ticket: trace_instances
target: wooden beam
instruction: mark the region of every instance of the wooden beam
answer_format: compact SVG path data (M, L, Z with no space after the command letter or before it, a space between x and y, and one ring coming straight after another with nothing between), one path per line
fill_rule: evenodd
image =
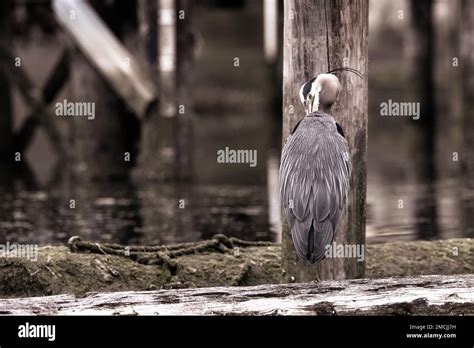
M463 315L474 314L474 294L472 290L474 283L474 275L440 276L436 275L400 278L366 279L273 285L269 284L250 287L232 287L198 288L132 292L92 293L80 298L70 295L63 295L43 297L4 299L0 301L0 312L4 315L431 315Z
M15 135L15 143L17 151L24 153L33 139L34 135L39 124L38 119L35 114L30 114L23 123L19 131Z
M158 62L158 70L160 83L162 103L160 105L160 115L167 117L172 117L176 116L177 107L176 102L177 98L176 83L177 78L176 74L177 56L177 23L176 0L159 0L158 19L158 41L159 39L158 48L159 57Z
M266 61L271 64L275 63L278 57L278 43L279 45L278 36L278 0L263 0L263 10L264 48L264 52Z
M305 114L298 95L299 90L302 84L321 73L340 67L350 67L356 69L367 77L368 64L368 0L358 0L350 2L341 0L284 0L284 23L283 104L283 142L285 142L291 130ZM335 242L339 244L365 244L366 159L368 106L367 102L368 94L367 78L363 80L351 73L336 73L342 85L342 90L330 113L343 126L349 146L353 168L348 210L339 223ZM314 265L308 265L297 258L285 218L284 219L282 237L285 281L308 281L316 279L337 279L363 277L364 272L364 262L357 262L355 258L337 258L327 259Z
M176 105L175 84L176 80L175 73L163 72L162 59L162 45L164 33L159 33L162 28L160 20L162 16L167 17L161 14L161 2L156 0L141 0L137 3L139 18L139 43L141 54L148 68L149 73L155 77L159 84L159 105L151 109L147 119L141 124L141 131L139 161L134 175L142 179L157 180L161 181L172 180L175 176L176 153L175 148L176 141L175 136L175 128L176 118L167 116L173 116L175 111L169 108L175 109ZM168 19L175 20L175 14L168 12ZM171 43L176 44L172 38ZM157 216L151 216L152 220Z
M31 115L35 117L44 128L53 146L60 155L60 156L65 157L67 151L62 144L62 139L61 134L54 121L54 117L46 111L46 105L42 99L42 94L31 82L22 68L15 68L13 64L4 64L0 66L3 72L9 79L11 83L15 84L26 103L28 103L31 109ZM6 47L0 47L0 60L14 62L14 58Z
M436 153L436 134L437 130L436 113L434 71L435 73L435 53L434 4L433 0L410 0L411 19L409 27L410 31L411 48L409 52L410 58L410 83L409 87L410 97L420 104L419 119L413 120L411 124L416 132L416 136L412 137L411 151L413 159L414 178L417 185L415 200L414 223L418 239L438 239L440 230L438 226L436 191L437 176Z
M49 77L43 88L42 95L42 99L45 104L51 103L58 93L62 88L68 80L70 73L70 58L68 49L64 49L50 76Z
M176 129L175 133L176 141L176 162L175 171L176 177L183 181L191 181L193 176L193 145L194 141L193 122L194 116L193 85L193 81L195 66L194 62L196 46L196 41L194 25L195 16L198 14L196 1L190 0L177 0L177 14L179 15L176 26L177 36L177 63L176 72L177 84L176 88L177 106L180 108L176 122Z
M158 33L157 29L158 25L157 20L157 8L158 4L156 0L138 0L137 7L138 24L139 28L138 32L138 36L141 58L148 68L147 70L151 73L155 73L157 69L157 43L158 45L157 37Z
M100 73L108 82L117 94L122 97L125 102L138 118L144 118L150 108L157 100L157 88L150 76L131 52L125 48L87 2L83 0L53 0L53 9L59 23L74 40L80 49Z
M42 95L42 102L44 106L48 105L51 102L67 81L69 76L70 62L68 51L64 50L43 88ZM25 120L20 130L15 135L15 142L17 151L23 152L26 151L34 136L36 130L39 125L39 119L52 116L51 114L47 114L40 117L39 114L46 112L43 110L34 110ZM59 130L54 132L59 134Z

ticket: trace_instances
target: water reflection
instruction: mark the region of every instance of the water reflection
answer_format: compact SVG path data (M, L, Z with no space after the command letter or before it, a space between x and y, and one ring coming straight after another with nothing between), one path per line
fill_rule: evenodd
M457 180L451 179L439 180L436 185L431 187L439 196L435 196L422 188L415 182L393 182L389 185L381 178L376 175L369 175L368 194L367 242L378 242L423 239L432 239L431 235L420 235L418 227L422 224L424 229L429 230L438 229L437 238L444 239L462 237L460 222L458 185ZM430 209L434 204L436 200L438 205L438 222L436 228L429 214Z
M204 238L210 238L217 233L223 233L251 240L273 240L273 235L268 230L266 200L266 190L257 186L192 186L188 184L164 184L121 182L75 182L64 180L57 187L46 189L33 189L16 178L15 185L1 185L0 192L2 199L0 203L0 241L14 241L20 243L37 243L41 245L55 245L64 244L71 235L78 235L85 239L101 242L114 242L126 244L143 244L147 245L194 241Z
M249 240L276 240L277 236L269 225L267 187L262 185L219 185L159 184L148 182L136 183L130 182L82 183L63 177L61 183L41 190L33 185L28 177L6 176L3 168L3 184L0 188L0 241L9 241L21 243L38 243L42 245L63 245L71 235L79 235L84 238L100 242L116 242L126 244L143 244L148 245L192 241L208 238L219 232ZM435 199L431 195L424 197L420 195L420 187L416 183L396 182L389 185L378 175L369 175L367 237L367 242L378 242L420 239L416 232L416 226L422 223L430 226L429 215L427 220L420 221L419 212L420 197L425 203ZM469 228L461 227L461 196L467 204L473 200L466 198L467 194L459 195L459 186L457 180L444 180L438 182L435 188L438 194L439 238L450 238L468 236ZM71 199L76 204L71 209ZM398 205L402 196L403 206Z

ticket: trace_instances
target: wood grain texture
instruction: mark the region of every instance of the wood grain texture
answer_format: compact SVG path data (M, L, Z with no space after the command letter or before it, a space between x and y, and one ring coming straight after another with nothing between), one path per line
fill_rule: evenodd
M424 315L428 314L447 315L474 314L474 295L471 289L474 284L474 274L450 276L426 276L399 278L344 280L293 284L265 285L249 287L226 287L181 289L140 292L91 293L82 298L69 295L29 298L6 299L0 300L0 314L7 315Z
M286 0L284 4L284 50L283 87L283 143L294 126L305 114L298 96L300 86L306 81L320 73L339 67L350 67L356 69L367 77L368 67L368 1L364 0L351 1L339 0L306 0L302 1ZM366 161L368 104L368 79L362 80L354 74L344 72L336 74L341 82L343 89L331 112L337 121L342 125L348 141L353 165L348 211L340 221L336 239L336 243L365 244ZM286 281L308 281L318 279L337 279L361 277L364 273L364 263L351 259L328 259L311 266L297 259L286 221L284 221L282 238L284 267L286 274Z

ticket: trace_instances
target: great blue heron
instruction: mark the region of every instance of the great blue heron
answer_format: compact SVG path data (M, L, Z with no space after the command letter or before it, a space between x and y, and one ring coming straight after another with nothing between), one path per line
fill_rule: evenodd
M281 200L289 227L296 252L299 257L312 263L325 259L326 246L333 244L337 225L345 208L350 184L351 166L348 145L341 127L329 113L332 106L336 100L341 89L341 85L337 77L331 73L321 74L302 85L300 92L300 98L305 108L306 116L298 122L285 143L282 153L279 177Z

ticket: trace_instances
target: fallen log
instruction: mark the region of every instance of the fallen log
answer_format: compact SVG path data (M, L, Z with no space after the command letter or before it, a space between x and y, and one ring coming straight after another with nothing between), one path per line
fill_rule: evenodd
M249 287L221 287L132 292L100 293L91 293L80 299L72 295L0 300L0 314L7 315L429 315L461 315L474 314L474 294L471 289L474 284L474 274L467 275L445 276L436 275L398 278L366 279L289 284L262 285Z

